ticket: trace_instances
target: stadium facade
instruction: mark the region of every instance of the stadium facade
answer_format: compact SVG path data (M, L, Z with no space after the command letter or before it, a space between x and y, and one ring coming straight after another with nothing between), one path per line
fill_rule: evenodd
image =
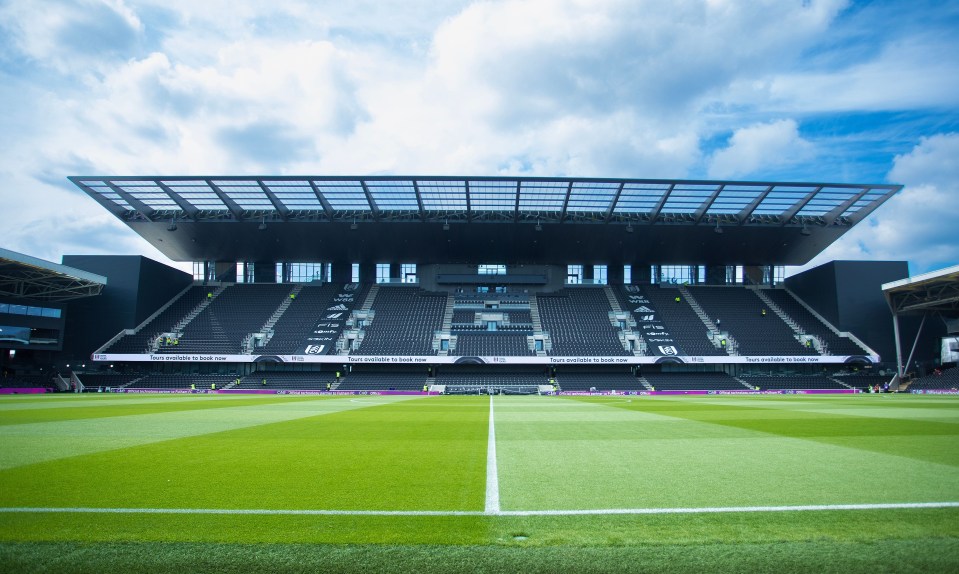
M805 264L900 190L898 185L619 179L402 176L166 177L77 177L70 180L172 260L194 262L194 277L140 257L67 256L63 263L108 277L102 296L71 302L62 361L80 362L115 375L112 387L155 389L220 385L229 389L280 389L349 390L555 386L563 390L688 388L721 390L858 388L874 379L837 380L835 373L881 373L896 356L892 317L880 286L909 276L903 262L836 262L783 280L782 266ZM898 325L906 338L918 328L907 318Z

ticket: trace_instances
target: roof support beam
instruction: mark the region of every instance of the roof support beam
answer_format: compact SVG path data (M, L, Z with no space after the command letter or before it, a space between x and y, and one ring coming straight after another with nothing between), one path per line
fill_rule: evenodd
M370 207L371 211L373 215L374 219L378 221L380 218L380 211L367 185L365 180L361 180L360 183Z
M560 224L565 220L573 186L573 181L570 181L568 184L564 202L560 216Z
M231 198L216 185L215 185L212 180L204 180L210 187L221 201L225 204L237 221L242 221L243 219L244 210Z
M196 220L199 209L184 199L176 192L158 179L156 182L158 186L166 192L191 219Z
M100 193L90 187L81 181L81 179L75 176L69 176L68 179L83 190L103 207L120 219L123 219L124 214L128 213L127 209L123 208L116 203L103 197ZM100 183L104 183L101 179Z
M155 215L157 210L149 206L126 191L111 181L104 181L107 185L123 199L135 209L144 217L152 222Z
M700 206L694 214L694 223L698 225L703 218L724 189L726 184L720 184L707 200Z
M669 197L674 189L676 184L672 182L669 186L654 208L649 215L650 219L649 224L654 224L662 211Z
M823 218L825 225L830 225L836 221L844 212L858 201L869 192L873 188L866 187L842 203L825 214Z
M256 182L269 199L275 210L279 213L282 220L284 221L288 220L291 210L284 205L282 203L278 198L261 179L257 179Z
M770 185L764 190L736 215L740 225L744 224L758 207L766 198L771 193L775 186L774 185Z
M521 187L521 181L517 179L515 192L514 213L514 223L519 221L520 193Z
M426 220L424 207L421 195L419 189L417 180L412 180L412 183L418 207L420 220L425 221Z
M880 200L871 201L868 204L849 216L849 218L852 222L852 226L859 222L870 214L881 205L902 189L903 185L897 185L887 191Z
M333 209L331 205L324 195L318 188L313 180L309 180L309 184L315 195L322 206L331 223L334 219L334 214Z
M611 219L623 190L626 182L621 182L618 187L616 192L607 210L604 218L604 222L608 223Z
M819 186L809 193L790 208L783 213L780 220L780 225L784 226L787 224L822 190L824 186Z

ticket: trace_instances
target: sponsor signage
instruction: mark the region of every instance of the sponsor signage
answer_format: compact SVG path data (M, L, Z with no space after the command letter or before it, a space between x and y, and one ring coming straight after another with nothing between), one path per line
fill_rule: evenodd
M466 361L471 363L533 365L587 364L598 365L602 364L633 365L653 364L663 360L667 356L493 356L471 357L423 355L411 356L356 356L326 355L318 352L313 354L279 355L227 355L205 354L98 354L93 356L95 361L158 362L204 362L251 363L263 359L293 363L343 363L442 364L452 364ZM852 356L693 356L678 355L669 356L668 360L682 363L697 364L834 364L847 362ZM880 358L875 355L857 355L856 357L877 364Z
M307 357L313 357L327 355L334 349L336 342L343 330L355 305L359 284L352 283L344 285L328 304L326 308L318 317L313 329L299 348L299 353Z
M633 285L626 285L625 290L629 309L637 322L639 334L647 343L648 352L657 357L675 357L680 356L682 352L659 315L639 286Z

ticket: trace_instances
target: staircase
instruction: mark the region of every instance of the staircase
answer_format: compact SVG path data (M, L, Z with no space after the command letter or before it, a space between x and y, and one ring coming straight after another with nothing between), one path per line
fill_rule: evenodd
M722 332L719 328L706 313L684 285L679 285L678 289L682 296L704 324L709 329L713 343L718 349L720 345L716 343L721 339L725 339L727 343L725 349L728 356L738 356L738 345L733 337L727 333Z
M529 300L532 325L534 333L542 333L543 329L539 312L538 307L537 297L533 294Z
M603 289L610 306L613 310L618 313L623 312L620 303L613 290L610 286L606 285Z
M374 302L378 292L379 286L378 284L374 284L369 291L360 309L362 311L370 311Z
M794 293L788 289L785 291L790 294L793 298L831 331L831 332L840 337L846 338L854 343L861 348L868 354L877 354L857 337L851 333L840 331L820 314Z
M823 340L816 336L807 334L805 330L766 295L763 290L754 286L750 286L746 288L751 290L758 298L792 330L796 339L803 344L808 344L810 341L820 354L827 355L828 351L827 346Z
M642 384L644 388L650 391L654 391L655 389L654 388L645 377L641 376L636 380Z
M252 353L255 347L255 339L257 334L262 335L259 346L263 346L267 344L272 337L274 333L273 329L275 325L294 301L295 297L299 295L303 287L303 284L296 284L285 299L277 308L271 316L261 327L256 333L251 333L243 339L242 348L244 352L248 354Z
M447 333L451 330L454 311L455 303L455 299L451 292L447 296L446 306L441 330Z

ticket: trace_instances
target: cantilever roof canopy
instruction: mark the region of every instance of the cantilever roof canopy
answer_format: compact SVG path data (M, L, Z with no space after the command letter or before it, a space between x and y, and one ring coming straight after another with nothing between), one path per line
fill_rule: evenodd
M0 296L55 302L81 298L100 294L103 287L107 282L108 278L78 269L58 264L0 248Z
M959 313L959 265L947 268L882 285L883 292L892 311L897 314L913 312L921 312L930 311L951 314Z
M805 262L900 190L900 185L575 178L413 176L183 176L89 177L73 176L70 180L173 259L192 260L309 260L310 251L296 246L327 241L322 251L335 258L373 257L370 239L381 233L391 247L380 245L378 257L415 257L424 262L423 247L439 260L465 260L458 245L445 255L436 243L436 230L447 231L446 239L493 240L482 256L487 260L539 260L538 256L521 248L548 238L605 239L604 246L632 244L617 239L624 231L647 244L658 238L665 248L657 249L657 261L717 261L736 256L732 239L717 243L723 250L707 257L686 245L689 235L676 236L679 227L711 244L716 227L754 245L786 231L789 239L810 237L815 230L825 230L815 238L795 240L804 245L757 255L764 262ZM272 227L281 222L283 231L271 231L282 252L243 244L243 234ZM555 250L570 247L572 256L588 256L614 263L628 255L621 249L618 255L606 249L577 249L550 241ZM383 224L356 241L336 242L336 237L365 223ZM191 228L189 243L157 230ZM505 234L515 246L497 250L495 244ZM233 247L215 239L235 233ZM600 224L604 229L578 227L573 224ZM472 225L482 223L499 224L497 229ZM749 229L766 229L761 233L744 232ZM308 230L296 224L312 223ZM405 240L410 249L398 248Z

